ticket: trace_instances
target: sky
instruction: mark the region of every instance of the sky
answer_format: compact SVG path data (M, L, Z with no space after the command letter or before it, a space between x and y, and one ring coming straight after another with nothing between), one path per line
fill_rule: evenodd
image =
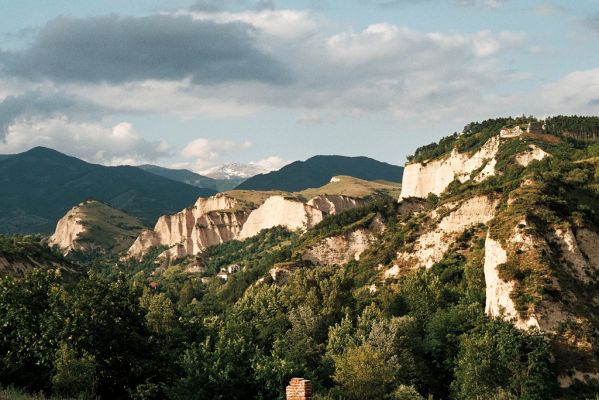
M361 155L400 165L419 147L461 130L467 123L500 116L517 115L599 114L599 0L538 1L530 0L138 0L130 2L119 0L0 0L0 153L18 153L42 145L97 163L108 165L149 163L201 172L227 162L249 163L270 169L319 154Z

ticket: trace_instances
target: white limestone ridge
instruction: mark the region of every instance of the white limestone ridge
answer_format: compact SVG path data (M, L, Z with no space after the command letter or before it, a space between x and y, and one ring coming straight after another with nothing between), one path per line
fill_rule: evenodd
M241 206L238 200L223 193L207 198L199 198L193 206L173 215L166 215L159 218L154 229L142 232L127 252L129 257L141 257L150 249L157 246L165 246L169 249L165 255L173 257L179 257L189 254L197 254L207 247L236 238L249 215L249 211Z
M488 168L483 169L475 179L480 180L495 174L494 166L494 162L501 140L499 136L495 136L487 141L478 151L471 155L466 153L460 153L455 149L448 155L442 158L422 163L410 163L406 164L403 175L402 186L400 200L409 197L414 197L425 198L431 193L438 195L442 193L448 186L456 178L463 183L469 180L472 172L482 167L487 163Z
M472 180L479 182L497 173L495 167L497 162L496 156L502 141L516 139L526 131L518 126L514 128L505 128L501 130L500 134L491 138L474 154L460 153L454 148L451 153L441 158L422 162L407 163L404 170L400 200L410 197L426 198L431 193L439 196L456 178L462 183ZM528 149L515 157L516 162L525 167L534 160L541 160L550 155L535 145L530 145ZM526 132L536 132L543 128L529 125ZM474 171L478 171L475 176L471 176Z
M560 247L560 266L572 282L577 282L575 286L582 287L583 285L596 284L598 280L597 275L599 271L599 250L596 245L599 241L599 234L587 228L579 228L574 231L570 227L554 229L543 236L530 236L526 231L526 221L521 221L514 229L512 235L507 242L509 246L516 246L520 251L527 252L540 251L549 252L551 245ZM544 331L556 332L563 321L578 318L564 309L562 302L546 299L536 305L526 318L520 316L515 308L511 295L514 289L514 283L503 281L499 276L497 268L508 260L508 253L502 244L488 236L485 243L485 264L484 268L486 285L486 313L492 317L498 317L511 321L517 327L521 329L536 327ZM555 289L561 292L563 298L576 300L576 293L568 293L565 288L561 287L559 280L554 278Z
M141 233L128 251L128 257L140 258L153 247L166 246L165 257L177 258L200 253L208 247L236 239L242 240L254 236L264 229L281 226L291 230L306 230L311 228L322 220L326 215L335 213L364 204L364 200L338 195L318 195L305 203L294 197L287 197L276 194L269 197L259 206L238 199L224 192L208 198L200 198L193 206L173 215L168 215L160 217L153 230L147 230Z
M140 221L109 205L95 200L87 200L70 209L58 222L55 231L50 237L48 243L50 247L58 247L65 255L73 251L89 252L96 251L112 251L116 253L127 249L144 227Z
M323 219L325 213L311 205L305 204L298 200L281 196L272 196L266 200L263 204L251 213L243 227L239 235L239 239L245 239L257 234L262 230L278 226L282 226L290 230L306 230L311 228Z

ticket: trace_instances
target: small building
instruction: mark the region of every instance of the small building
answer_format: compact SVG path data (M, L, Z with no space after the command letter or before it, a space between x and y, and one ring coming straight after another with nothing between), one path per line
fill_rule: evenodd
M216 276L221 279L225 281L229 280L228 279L229 273L225 271L220 271Z
M233 265L229 265L226 269L229 274L235 273L242 270L242 266L238 264L231 264Z

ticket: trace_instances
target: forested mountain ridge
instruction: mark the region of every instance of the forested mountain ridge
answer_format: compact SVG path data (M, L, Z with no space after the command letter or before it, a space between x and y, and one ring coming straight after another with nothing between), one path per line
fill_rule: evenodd
M287 165L279 170L264 174L260 174L250 178L239 185L236 189L253 190L279 190L293 192L300 191L310 188L318 188L328 183L333 176L344 175L370 181L383 180L394 182L401 182L402 172L402 167L396 166L366 157L350 157L331 155L313 156L305 161L297 161Z
M237 399L281 398L291 376L309 378L319 399L510 399L586 399L598 395L597 307L599 219L599 142L532 128L528 119L499 119L469 124L462 133L420 150L406 166L400 199L386 197L330 215L303 232L274 227L242 240L232 240L170 261L158 256L165 249L157 246L140 260L111 258L78 261L91 272L74 286L64 285L55 273L37 271L18 280L7 278L0 281L0 353L5 361L0 364L0 383L67 396L98 396L102 398Z
M0 159L0 226L0 232L9 233L48 233L53 231L59 218L63 216L70 208L90 198L106 202L150 224L154 223L160 215L180 209L192 203L201 195L212 195L215 191L208 189L203 189L170 180L130 166L109 167L88 163L47 148L37 147L25 152Z

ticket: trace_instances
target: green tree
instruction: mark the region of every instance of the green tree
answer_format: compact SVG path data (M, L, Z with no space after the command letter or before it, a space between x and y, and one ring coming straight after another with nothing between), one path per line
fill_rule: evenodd
M334 356L335 370L333 377L334 381L339 385L339 391L344 398L360 400L365 399L383 399L391 390L395 382L395 376L396 372L394 367L388 363L383 354L373 348L370 344L367 343L360 346L351 348L342 354Z
M82 399L91 399L95 398L96 382L96 367L95 358L86 352L80 357L63 342L56 353L56 359L54 365L55 372L52 378L53 393L57 395L67 397L76 397Z
M49 390L54 360L54 353L58 347L62 322L62 318L56 312L62 307L62 298L64 293L60 285L60 271L38 269L31 272L21 279L16 279L8 277L0 279L0 382L6 385L12 384L32 390Z
M176 320L175 309L172 302L165 293L152 294L148 292L145 292L140 301L143 307L147 310L145 318L148 326L152 332L161 335L171 332L176 326Z
M519 331L509 323L497 321L491 321L482 326L480 330L465 335L462 339L455 369L456 380L452 383L452 388L456 396L461 399L471 399L508 398L510 394L520 399L533 400L540 400L554 397L555 380L551 370L550 360L551 356L547 342L542 336L533 332L529 333Z
M69 342L78 354L88 354L95 359L98 379L98 396L115 399L127 398L127 389L144 383L158 373L156 362L158 352L152 350L147 339L149 335L145 322L144 313L138 302L138 294L130 288L128 282L123 275L114 280L105 279L91 273L89 278L82 279L66 298L64 313L61 318L64 322L63 335L64 340Z

